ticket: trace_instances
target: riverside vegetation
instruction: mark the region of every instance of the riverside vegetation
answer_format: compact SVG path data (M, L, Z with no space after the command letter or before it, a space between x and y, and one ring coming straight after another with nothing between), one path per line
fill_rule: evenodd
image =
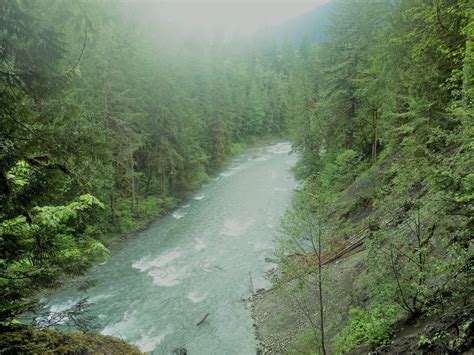
M460 353L472 348L473 330L472 305L473 219L473 108L474 30L472 1L346 1L336 5L326 42L319 44L304 43L297 55L299 61L293 67L290 96L299 100L288 126L295 147L302 155L295 174L305 181L282 225L282 277L277 283L310 321L311 326L286 349L298 353L362 352L377 349L383 352L443 352ZM340 270L328 264L356 248L366 252L341 260ZM389 342L403 328L412 337L403 344ZM343 270L351 259L359 258L358 271ZM338 286L339 273L352 275L346 286ZM308 297L313 299L311 310L304 306ZM339 293L348 288L349 298ZM426 326L414 331L417 323ZM345 299L345 304L338 303L338 298Z
M285 289L296 300L303 294L314 298L313 308L304 312L313 325L295 338L288 351L310 353L357 352L360 347L377 348L387 346L401 326L432 317L454 314L454 308L472 309L473 159L474 31L472 2L465 0L336 1L326 35L313 42L306 38L296 43L272 41L270 32L247 39L200 41L164 30L151 32L151 23L138 21L141 10L130 5L114 6L112 2L3 0L1 7L0 184L0 308L1 346L11 352L30 351L34 330L18 322L19 315L35 308L37 293L44 289L58 286L65 277L81 274L108 256L107 246L118 236L133 232L175 205L180 198L195 190L233 154L238 153L244 145L265 137L289 136L301 158L294 172L303 184L283 222L279 286L293 279L292 288ZM327 302L336 297L328 265L332 257L354 245L365 250L361 283L344 306L335 307ZM472 345L473 315L464 311L450 325L420 334L409 346L418 351L467 351ZM77 334L77 346L58 352L94 352L95 340L83 342ZM60 346L62 341L37 333L37 340ZM125 344L103 341L113 350Z

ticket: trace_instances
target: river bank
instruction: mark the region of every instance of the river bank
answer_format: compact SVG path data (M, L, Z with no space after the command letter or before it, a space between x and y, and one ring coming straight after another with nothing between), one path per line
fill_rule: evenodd
M252 315L258 344L257 353L264 354L285 354L292 351L297 354L305 351L306 344L302 344L307 333L315 331L313 325L317 321L318 304L315 290L309 287L299 288L299 293L294 293L298 286L298 280L294 280L279 287L270 289L256 293L251 300ZM364 274L364 259L367 253L363 248L359 247L333 263L329 264L324 267L327 278L327 289L332 294L337 294L337 298L332 297L326 306L331 309L332 313L328 312L329 338L334 337L347 319L348 306L352 297L363 297L361 287Z
M112 252L121 248L129 239L133 239L142 232L150 228L153 224L158 223L164 218L171 216L174 212L180 208L180 205L187 204L193 197L197 193L205 186L219 177L222 171L225 171L226 167L232 165L232 161L247 151L249 151L284 142L283 137L269 136L265 136L251 141L235 143L231 146L229 155L219 168L209 174L199 183L199 187L193 190L182 192L174 196L165 196L162 204L154 212L150 212L145 216L136 216L127 229L117 232L111 232L105 235L101 236L100 241Z

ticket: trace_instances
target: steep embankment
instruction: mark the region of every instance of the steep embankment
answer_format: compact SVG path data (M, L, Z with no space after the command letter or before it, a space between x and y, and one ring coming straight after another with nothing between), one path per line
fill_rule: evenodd
M376 329L369 339L359 336L354 330L348 331L355 317L352 309L374 309L378 295L373 290L380 292L380 286L374 286L374 269L390 269L390 264L384 264L381 259L375 259L377 255L394 249L394 242L410 233L409 223L412 217L390 207L387 203L375 203L381 199L379 190L389 183L391 167L397 159L388 159L363 172L327 206L331 226L326 229L330 231L329 244L323 257L325 323L327 346L331 352L340 352L357 354L376 350L381 353L462 353L472 350L474 329L472 297L458 296L454 293L440 295L438 299L431 299L431 304L424 304L425 310L415 316L410 314L403 307L403 299L399 299L400 304L387 302L383 305L384 309L373 318L358 319L361 331L366 332L365 327L378 327L384 331ZM304 353L317 348L319 312L315 272L316 257L309 253L287 255L283 259L292 259L299 268L286 268L281 272L272 289L257 293L253 298L252 310L260 351L265 354ZM439 262L445 257L439 247L443 232L441 228L429 228L420 223L424 237L433 245L431 254L425 257L423 267L432 262ZM422 291L440 282L437 274L427 275L420 270L415 276L424 275L422 282L415 278L413 282L419 282ZM400 283L407 283L403 275L398 275L398 270L405 270L407 261L400 257L393 273ZM434 194L428 189L419 199L420 205L429 208ZM356 347L341 349L342 334L351 334L351 340ZM402 286L401 295L412 302L423 295L421 291L412 299L408 298L409 284ZM385 242L378 239L380 231L387 229L388 238ZM417 250L403 249L406 257L417 253ZM383 201L390 201L396 191L390 191ZM432 211L421 208L419 214L425 216ZM412 239L416 240L415 235L408 235Z
M317 307L316 295L309 286L301 290L302 296L293 294L295 289L298 285L298 280L292 280L284 285L257 294L253 297L252 310L260 351L266 354L275 354L286 353L291 349L297 353L303 351L298 345L298 340L303 334L313 331L313 321ZM327 265L326 270L333 282L331 286L333 291L338 294L334 304L343 313L347 313L351 297L363 288L364 259L368 254L360 247L338 260Z

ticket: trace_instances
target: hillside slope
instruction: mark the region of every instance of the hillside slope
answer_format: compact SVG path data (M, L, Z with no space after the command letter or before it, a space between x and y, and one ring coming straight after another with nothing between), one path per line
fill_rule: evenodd
M329 353L341 352L355 354L376 351L380 353L470 353L474 348L474 301L467 293L444 295L448 299L432 305L429 311L414 317L401 307L394 308L395 312L381 313L372 319L366 318L356 326L365 335L349 341L361 344L352 350L344 347L354 326L355 310L370 309L375 301L373 292L374 286L373 269L387 267L374 257L375 253L373 241L378 230L390 228L392 239L402 238L407 219L385 204L376 204L377 192L391 180L390 171L395 163L395 159L387 159L356 177L352 183L339 193L331 205L326 206L330 219L325 229L331 233L327 253L323 258L325 323L328 348ZM313 338L318 334L318 313L320 308L317 293L317 257L310 252L304 256L300 253L281 255L279 275L273 277L273 288L257 293L252 299L252 310L260 351L265 354L296 354L305 353L316 347L319 342ZM428 205L433 193L429 190L419 201L421 205ZM433 231L433 240L441 241L443 230ZM427 276L427 283L436 282L437 275ZM304 190L297 194L296 201L304 196ZM395 190L389 193L395 198ZM387 303L383 307L394 307ZM302 268L302 262L309 266ZM366 333L374 333L365 338ZM387 241L383 248L389 247ZM370 330L365 327L375 327Z

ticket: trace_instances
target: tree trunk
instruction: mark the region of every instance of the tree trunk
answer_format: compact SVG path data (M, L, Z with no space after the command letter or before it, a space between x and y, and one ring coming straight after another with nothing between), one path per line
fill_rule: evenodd
M112 225L116 226L117 224L117 218L115 210L115 199L113 195L113 192L110 192L110 201L111 217L111 221Z
M129 165L131 177L130 181L131 187L131 211L132 215L135 214L136 210L135 206L136 194L135 179L134 170L133 153L131 153L129 162L130 166Z
M165 196L166 195L165 186L165 173L163 167L162 168L160 178L160 192L161 196Z
M373 133L372 152L372 163L376 163L375 162L377 158L377 151L378 131L378 108L377 106L374 110L372 127L373 125Z
M321 256L322 258L321 245L321 228L319 228L318 237L318 286L320 309L320 326L321 348L321 354L326 355L325 342L324 319L324 312L322 282L322 263Z
M145 191L145 196L148 196L149 194L150 189L151 185L152 177L152 170L150 166L148 169L147 175L147 179Z

